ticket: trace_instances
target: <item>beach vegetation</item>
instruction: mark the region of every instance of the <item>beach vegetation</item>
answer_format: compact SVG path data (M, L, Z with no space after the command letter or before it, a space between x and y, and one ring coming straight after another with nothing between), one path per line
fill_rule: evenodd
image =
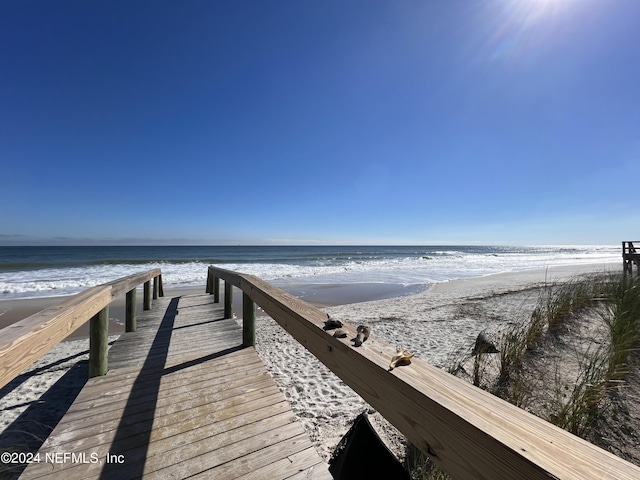
M514 404L523 406L527 388L523 378L534 378L530 369L523 368L523 352L538 350L536 354L543 357L562 348L562 337L570 323L574 329L584 328L595 311L608 328L608 334L599 339L593 338L593 331L587 342L575 345L573 349L577 365L572 378L566 378L566 372L560 373L561 367L557 362L552 398L548 405L547 420L585 439L593 439L595 430L609 403L608 399L614 390L622 385L629 371L628 358L640 345L640 282L638 278L621 274L600 274L576 278L562 284L545 286L529 323L505 335L500 345L505 351L501 356L501 367L494 392ZM558 356L563 362L566 371L566 357ZM511 381L516 375L518 382Z
M573 384L566 382L556 366L556 380L554 384L554 396L547 417L548 421L582 438L588 439L592 437L591 433L596 426L599 418L603 411L602 402L607 384L605 379L606 365L606 356L603 348L598 348L593 351L589 350L579 358L580 366L578 372L578 376Z
M409 442L407 442L405 461L405 466L410 475L411 480L450 480L451 477L446 473L427 456L424 455L416 446Z
M610 344L607 369L607 380L612 381L623 380L629 372L629 358L633 353L638 351L640 344L640 280L639 276L619 275L615 277L610 277L603 284L603 293L606 301L605 307L601 310L603 318L609 330Z
M563 283L546 283L540 288L538 300L529 317L517 322L509 321L499 334L496 342L497 354L493 355L471 348L461 357L452 362L447 371L462 377L493 394L603 448L619 452L609 445L611 435L604 435L602 429L609 426L617 435L626 435L620 424L628 408L624 402L628 378L640 362L640 276L609 273L601 273L575 278ZM412 460L421 474L412 478L430 479L443 478L441 472L431 469L428 459ZM469 375L465 370L472 360L473 370Z
M537 319L546 321L549 333L557 333L564 325L569 318L581 309L590 306L594 297L594 289L599 283L596 277L588 276L590 277L577 277L561 283L547 283L541 291L541 294L538 307L534 311L532 317L532 323L536 323Z
M505 389L514 375L519 371L522 362L522 358L527 346L526 335L527 329L519 325L514 325L503 334L499 342L499 372L497 380L493 389L494 394Z

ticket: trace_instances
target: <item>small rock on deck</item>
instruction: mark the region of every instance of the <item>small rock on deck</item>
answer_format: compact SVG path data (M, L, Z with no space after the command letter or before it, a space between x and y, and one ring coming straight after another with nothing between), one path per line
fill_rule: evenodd
M253 347L242 348L242 329L234 319L223 319L223 310L209 294L155 299L152 310L138 314L138 331L123 334L109 351L109 371L107 375L90 379L66 414L39 450L39 463L32 463L24 471L21 478L107 479L166 478L265 479L331 479L327 465L318 454Z

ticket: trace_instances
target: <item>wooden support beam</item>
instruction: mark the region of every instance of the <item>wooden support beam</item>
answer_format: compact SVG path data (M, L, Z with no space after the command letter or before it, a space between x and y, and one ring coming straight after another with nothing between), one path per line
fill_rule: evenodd
M108 329L109 307L106 306L90 320L90 335L89 358L89 378L105 375L108 369Z
M229 282L225 281L224 288L224 319L233 318L233 285Z
M255 346L255 327L256 305L248 294L243 292L243 347Z
M112 298L116 298L127 293L128 291L161 274L161 269L154 269L152 270L132 275L115 280L106 284L104 284L112 287Z
M623 270L623 274L633 274L633 267L635 264L637 273L640 274L640 253L637 252L634 242L630 241L623 241L622 244Z
M214 276L213 279L213 285L214 303L219 303L220 301L220 278Z
M153 298L154 300L158 299L159 295L159 281L158 276L155 276L153 279Z
M135 288L126 293L125 332L133 332L137 330L137 318L136 314L137 302L137 297L136 290Z
M151 308L152 303L151 292L151 284L149 279L148 281L144 282L143 291L143 310L150 310Z

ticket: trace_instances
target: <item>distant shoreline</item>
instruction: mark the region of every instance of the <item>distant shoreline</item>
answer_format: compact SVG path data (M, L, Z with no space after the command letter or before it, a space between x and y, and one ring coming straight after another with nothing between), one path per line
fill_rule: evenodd
M304 299L325 304L340 303L344 300L324 299L324 285L341 285L338 297L346 296L348 302L374 299L378 296L389 297L407 294L405 285L426 285L454 279L557 265L586 264L609 262L620 259L619 246L576 246L521 247L477 246L414 246L384 247L351 246L335 247L149 247L145 248L123 247L64 247L53 250L49 248L0 248L0 301L70 295L124 276L157 268L162 270L164 289L203 289L206 281L207 266L211 265L256 276L286 290L313 290L313 295ZM369 287L350 287L355 284L369 285Z

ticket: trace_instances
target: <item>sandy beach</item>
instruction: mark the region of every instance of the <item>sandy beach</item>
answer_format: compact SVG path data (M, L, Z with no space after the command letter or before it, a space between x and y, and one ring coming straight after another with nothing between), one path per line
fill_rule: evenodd
M332 318L356 325L365 324L371 328L372 335L416 353L418 357L438 367L446 368L453 359L470 350L478 333L485 329L489 334L530 315L539 297L539 288L546 283L561 281L586 273L621 269L621 264L604 264L556 267L458 280L435 284L420 293L389 298L390 291L380 287L371 289L365 299L380 298L375 300L346 303L355 295L334 295L341 289L318 286L312 296ZM373 424L389 447L401 458L404 453L404 438L328 369L284 331L268 316L260 315L256 323L256 349L307 431L322 457L327 460L355 417L364 410L368 410ZM62 342L0 391L0 449L17 448L23 451L38 447L36 438L44 437L64 413L83 385L87 375L88 339L80 336ZM3 321L14 320L26 303L17 301L15 305L0 304ZM113 325L120 325L121 305L114 305L110 312ZM46 305L46 300L38 300L37 306ZM117 330L109 341L117 341Z
M540 288L547 283L563 281L582 274L620 269L620 264L599 264L595 265L566 266L492 275L434 284L428 290L415 295L329 307L324 309L332 318L355 325L362 324L370 326L372 334L392 344L416 352L416 356L440 368L445 368L467 351L471 350L478 334L485 329L490 334L514 322L530 317L539 297ZM269 317L261 319L256 328L257 350L318 448L322 456L328 460L337 444L357 415L366 409L369 413L372 423L389 448L400 458L404 457L405 441L401 434L320 362L287 334Z

